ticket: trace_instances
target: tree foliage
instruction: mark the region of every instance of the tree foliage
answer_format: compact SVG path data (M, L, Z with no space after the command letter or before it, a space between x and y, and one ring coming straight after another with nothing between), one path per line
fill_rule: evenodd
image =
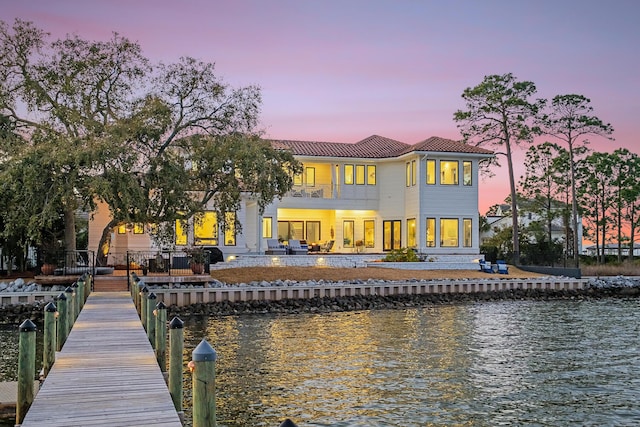
M541 125L545 133L554 137L567 144L569 155L569 161L571 184L572 216L572 229L577 230L578 210L576 187L576 163L575 159L578 141L590 135L609 138L613 131L612 126L593 115L593 108L590 104L590 100L582 95L569 94L567 95L558 95L553 98L550 105L550 110L541 118ZM575 267L579 267L579 256L578 251L573 251ZM578 235L574 232L574 247L578 248ZM581 142L589 143L585 140Z
M466 109L455 111L454 116L465 142L479 146L492 146L504 151L497 152L506 157L508 167L510 191L512 203L512 229L516 231L513 235L513 258L515 263L519 262L518 218L516 200L516 188L512 155L514 147L522 143L532 143L535 135L539 134L539 129L535 125L535 120L544 104L544 100L530 100L536 94L536 87L534 83L529 81L519 81L510 73L510 74L485 76L484 80L477 86L465 89L462 96L466 103Z
M3 142L3 165L8 165L3 182L16 175L27 179L20 197L34 201L9 221L25 226L31 236L62 212L65 220L65 242L68 249L75 249L74 214L77 209L92 209L97 201L107 202L113 219L105 228L100 247L107 248L111 229L120 224L132 222L171 223L178 218L188 218L206 209L218 212L221 224L226 222L224 213L237 210L242 195L251 195L261 208L288 191L292 183L291 175L301 168L289 153L275 150L260 138L257 128L261 100L260 89L255 86L232 88L216 75L214 64L183 57L173 64L151 64L137 44L115 33L109 41L89 41L73 36L48 43L46 34L27 21L16 20L12 28L0 21L0 113L22 138Z

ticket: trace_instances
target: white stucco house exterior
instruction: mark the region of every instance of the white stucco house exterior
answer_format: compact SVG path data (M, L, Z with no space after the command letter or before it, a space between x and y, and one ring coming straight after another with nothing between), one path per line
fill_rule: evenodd
M294 188L281 200L276 200L260 214L256 203L247 196L236 215L242 226L242 232L222 231L216 224L214 216L205 214L205 220L176 235L176 248L188 245L217 246L226 256L265 253L267 239L278 239L286 243L290 239L305 240L311 248L333 241L331 252L346 253L383 253L392 249L412 247L423 253L438 255L455 254L472 255L479 254L480 238L478 228L478 162L494 156L493 151L438 137L431 137L414 145L374 135L355 143L344 143L309 141L270 140L276 149L290 150L303 165L303 174L294 178ZM114 257L129 250L156 250L145 225L134 225L113 230L109 256ZM96 251L102 230L109 220L108 208L101 206L93 213L89 230L89 249Z

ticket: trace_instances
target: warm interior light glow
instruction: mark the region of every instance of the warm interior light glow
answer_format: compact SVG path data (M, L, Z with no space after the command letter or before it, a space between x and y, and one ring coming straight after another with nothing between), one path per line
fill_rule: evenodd
M195 363L192 359L188 364L188 368L190 372L193 372L195 369Z

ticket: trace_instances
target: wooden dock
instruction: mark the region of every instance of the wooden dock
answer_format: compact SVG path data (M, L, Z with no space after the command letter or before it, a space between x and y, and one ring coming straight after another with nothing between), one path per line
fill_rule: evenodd
M21 427L74 426L164 426L178 427L182 425L146 334L142 326L128 292L93 292L87 301L51 370L24 419Z

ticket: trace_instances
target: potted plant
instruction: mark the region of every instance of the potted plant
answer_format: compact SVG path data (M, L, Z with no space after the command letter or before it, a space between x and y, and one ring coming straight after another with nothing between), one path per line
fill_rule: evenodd
M191 269L194 274L202 274L204 270L204 264L206 260L206 255L203 248L199 247L190 247L184 249L189 261L189 265Z
M42 257L41 274L46 275L53 275L57 267L59 246L54 240L49 242L44 242L41 247L42 252Z

